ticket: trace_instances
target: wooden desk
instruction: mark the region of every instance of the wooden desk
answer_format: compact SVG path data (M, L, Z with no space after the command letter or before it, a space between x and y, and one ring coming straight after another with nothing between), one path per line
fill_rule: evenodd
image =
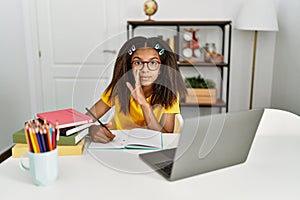
M59 157L59 178L53 185L46 187L38 187L33 184L28 174L20 170L18 165L19 159L9 158L0 165L0 185L1 189L0 198L5 200L10 199L51 199L55 198L62 199L127 199L184 199L188 200L193 199L239 200L268 199L300 199L300 193L299 189L300 181L300 118L282 111L274 110L267 110L260 125L248 159L246 163L173 182L169 182L156 173L140 160L137 155L141 151L99 151L92 155L86 150L82 156ZM168 147L176 146L176 141L173 137L165 136Z

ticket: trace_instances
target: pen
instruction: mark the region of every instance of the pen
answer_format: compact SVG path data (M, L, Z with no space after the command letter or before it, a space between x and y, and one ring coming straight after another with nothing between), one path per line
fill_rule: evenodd
M99 122L99 124L107 130L112 136L105 135L108 137L112 140L115 136L115 135L111 133L111 132L107 127L107 126L100 121L88 108L85 108L89 114L91 114L92 117Z

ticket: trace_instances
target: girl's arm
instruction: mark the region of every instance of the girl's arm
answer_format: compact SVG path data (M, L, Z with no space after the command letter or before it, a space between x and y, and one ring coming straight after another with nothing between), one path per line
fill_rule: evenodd
M98 119L102 117L110 108L108 105L106 105L101 99L97 101L90 109L91 112L96 116L97 116ZM90 116L90 114L88 113L85 114ZM95 119L94 121L96 121Z
M156 130L167 133L173 133L174 129L175 115L174 113L163 114L160 124L157 120L153 112L151 105L147 102L145 103L147 104L141 105L144 117L147 124L147 127L150 129Z
M112 134L106 130L106 129L99 125L91 125L89 129L89 133L93 141L96 142L106 143L110 141L110 138L107 136L110 136ZM98 119L104 115L110 108L108 105L106 105L101 99L93 105L90 110ZM113 124L109 123L105 125L108 127L109 127ZM89 115L91 114L87 113L85 114ZM95 119L94 121L96 121Z

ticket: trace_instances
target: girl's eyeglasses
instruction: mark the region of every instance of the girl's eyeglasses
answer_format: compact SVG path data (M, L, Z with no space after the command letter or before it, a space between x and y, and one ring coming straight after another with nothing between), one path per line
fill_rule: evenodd
M145 62L147 65L148 70L153 71L157 70L159 66L161 63L161 62L153 60L151 61L145 61L135 60L131 62L132 67L138 68L138 69L142 70L144 66Z

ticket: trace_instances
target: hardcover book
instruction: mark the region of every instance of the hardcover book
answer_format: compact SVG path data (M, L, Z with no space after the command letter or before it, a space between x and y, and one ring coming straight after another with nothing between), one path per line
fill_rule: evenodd
M82 155L84 147L84 140L81 140L78 144L74 146L58 145L57 148L58 152L58 156L69 156L78 155ZM17 143L12 149L12 157L14 158L18 158L26 152L30 151L27 144Z
M68 145L73 146L80 142L88 133L88 129L86 129L69 136L60 136L58 142L57 140L57 145ZM24 131L24 129L21 129L13 134L13 143L21 143L26 144L26 137Z
M73 126L60 129L59 130L60 136L68 136L83 130L88 128L95 123L87 123L82 125L77 126Z
M67 127L77 126L93 122L93 120L91 117L84 114L80 112L75 110L75 109L70 108L68 109L58 110L46 112L38 113L37 116L39 118L42 120L46 120L48 122L46 123L50 123L53 125L59 124L55 127L59 129Z

